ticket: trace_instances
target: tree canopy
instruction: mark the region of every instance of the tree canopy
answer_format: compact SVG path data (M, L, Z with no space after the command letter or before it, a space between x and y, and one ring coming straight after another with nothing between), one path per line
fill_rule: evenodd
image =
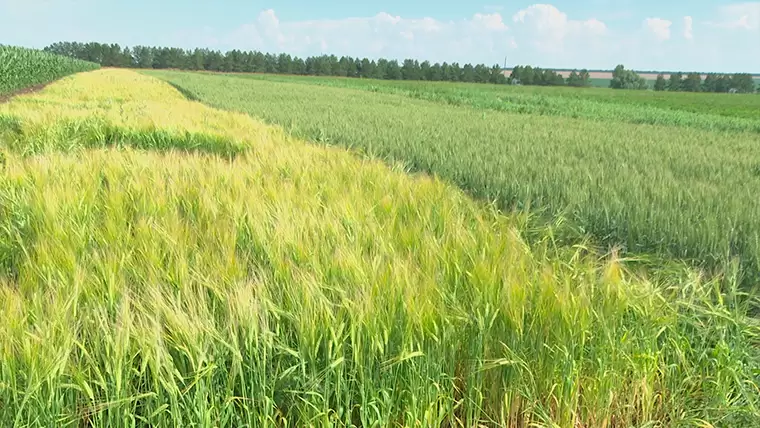
M550 86L560 86L565 85L565 79L558 73L554 71L530 66L523 66L517 65L513 70L510 77L520 82L520 84L527 85Z
M573 70L567 79L567 85L574 87L591 87L590 73L586 69L582 69L579 73Z
M654 86L654 90L657 91L665 91L667 88L667 82L663 74L659 74L655 82Z
M216 50L204 49L189 50L177 48L140 46L122 47L118 44L66 42L58 42L43 49L48 52L97 63L106 67L122 67L131 68L200 70L220 72L247 72L385 79L392 80L420 80L503 84L509 82L499 65L487 66L483 64L436 63L407 59L401 62L381 58L376 60L330 55L324 55L301 58L282 53L277 54L249 51L232 50L225 53ZM655 90L722 92L735 92L747 93L755 91L755 82L750 74L708 74L703 82L699 73L690 73L684 78L682 73L673 73L667 81L661 74L655 83ZM592 86L588 70L573 71L566 80L556 71L529 66L518 65L513 69L509 80L518 81L524 85L559 86L563 85L581 87ZM615 68L609 87L617 89L648 89L648 82L635 72L620 65Z
M625 69L624 65L618 65L613 72L613 77L610 83L610 87L614 89L627 89L644 90L649 88L646 80L634 71Z
M44 50L61 55L92 61L107 67L124 67L133 68L203 70L221 72L250 72L385 79L392 80L421 80L505 84L507 79L498 65L488 66L481 64L432 64L412 59L406 59L400 64L395 60L382 59L374 60L331 55L312 56L304 59L286 54L277 55L255 51L246 51L234 50L224 53L207 49L187 50L176 48L137 46L123 48L116 44L62 42L49 45Z
M668 91L681 91L683 82L683 74L679 72L675 73L672 73L669 78L668 85Z
M731 92L733 90L740 93L750 93L755 92L755 83L752 75L746 73L724 74L710 73L712 74L707 74L701 86L701 90L707 92Z
M694 92L700 92L701 90L702 79L700 73L693 72L688 74L686 78L682 81L681 86L681 91Z

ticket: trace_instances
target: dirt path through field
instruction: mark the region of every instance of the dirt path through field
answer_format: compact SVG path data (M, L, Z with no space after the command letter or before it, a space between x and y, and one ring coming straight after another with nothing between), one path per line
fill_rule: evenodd
M0 94L0 103L4 103L10 101L14 97L21 95L32 93L40 91L46 87L49 83L47 84L40 84L30 87L14 91L7 94Z

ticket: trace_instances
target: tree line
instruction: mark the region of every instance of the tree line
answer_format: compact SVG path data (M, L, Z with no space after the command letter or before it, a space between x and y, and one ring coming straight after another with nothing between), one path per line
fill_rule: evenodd
M499 65L487 66L483 64L433 63L411 59L402 61L383 59L373 60L331 55L310 56L304 59L286 54L275 54L256 51L231 50L225 53L215 50L197 48L192 50L177 48L142 46L122 47L118 44L67 42L59 42L46 47L44 51L96 63L106 67L153 69L173 69L221 72L247 72L302 75L351 77L393 80L420 80L504 84L509 83L526 85L591 87L589 70L572 71L567 80L555 71L531 66L515 66L508 79ZM754 81L750 74L735 74L731 75L711 74L702 82L699 73L673 73L667 82L661 73L655 83L654 90L720 92L755 92ZM614 70L610 87L616 89L649 89L649 83L636 73L619 65Z
M563 85L582 87L592 86L588 70L573 71L567 79L554 71L528 66L518 66L513 69L509 80L498 65L493 66L452 63L433 63L408 59L400 63L395 60L382 59L374 60L331 55L312 56L304 59L286 54L278 55L256 51L231 50L225 53L208 49L187 50L176 48L141 46L122 47L118 44L58 42L43 49L48 52L97 63L106 67L116 67L150 69L174 69L222 72L249 72L302 75L351 77L396 80L421 80L505 84L518 83L525 85L558 86Z
M117 44L58 42L43 49L48 52L94 62L106 67L123 67L127 68L201 70L219 72L249 72L283 74L325 76L354 77L394 80L418 80L505 84L508 80L498 65L493 66L452 63L432 64L428 61L421 62L408 58L401 63L396 60L380 59L376 60L353 58L348 56L338 57L334 55L311 56L304 59L286 54L275 54L252 51L231 50L225 53L208 49L187 50L178 48L139 46L123 48Z
M704 92L715 92L722 93L729 92L750 93L755 92L755 83L752 75L745 73L725 74L711 73L706 75L703 82L701 74L695 72L686 74L678 72L670 74L667 80L663 74L659 74L655 82L654 91Z
M613 89L645 90L650 88L647 81L637 73L632 70L625 69L624 65L617 65L613 72L609 87Z
M573 70L566 80L560 74L552 70L529 66L515 66L510 76L511 83L525 85L552 86L560 86L591 87L590 73L584 69L579 72Z
M662 72L656 78L653 89L659 91L704 92L726 93L728 92L751 93L755 92L755 84L753 76L747 73L722 74L714 73L707 74L703 82L701 73L694 72L685 74L677 71L677 73L671 73L667 80ZM610 87L616 89L648 89L649 85L645 79L631 70L626 70L623 65L618 65L613 72L613 78L610 83Z

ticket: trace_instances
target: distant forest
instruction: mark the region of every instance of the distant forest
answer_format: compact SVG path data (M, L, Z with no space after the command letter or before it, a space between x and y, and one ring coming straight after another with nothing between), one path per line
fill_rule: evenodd
M515 83L526 85L591 87L591 81L588 70L575 71L566 79L555 71L532 66L515 66L508 78L499 65L488 66L483 64L436 63L407 59L400 63L396 60L381 59L373 60L331 55L312 56L304 59L286 54L276 54L253 51L232 50L225 53L208 49L187 50L179 48L136 46L129 48L115 44L68 42L58 42L43 49L48 52L97 63L101 66L148 69L173 69L222 72L236 72L345 77L396 80L420 80L500 84ZM751 92L755 90L753 77L748 74L736 74L732 75L712 74L703 82L698 74L693 73L680 80L671 76L671 80L663 87L660 79L655 86L655 90L727 92L734 90L738 92ZM636 73L618 66L609 87L619 89L648 89L649 85ZM695 74L700 80L697 84Z
M750 93L755 92L755 82L752 75L744 73L726 74L707 74L703 82L701 73L692 73L684 74L679 72L670 74L669 79L665 79L664 74L659 74L655 82L654 87L655 91L709 92L715 92L722 93L729 92Z
M120 67L150 69L167 69L200 70L219 72L240 72L366 78L393 80L415 80L505 84L519 81L529 85L557 85L590 86L589 73L584 69L566 79L556 72L536 67L517 67L508 78L499 65L487 66L483 64L436 63L407 59L400 63L395 60L381 59L375 60L329 55L314 56L303 59L286 54L275 54L252 51L231 50L225 53L207 49L186 50L178 48L135 46L131 48L114 44L62 42L45 47L45 51L89 61L108 67Z
M116 44L62 42L48 46L44 50L50 52L94 62L107 67L120 67L150 69L167 69L200 70L219 72L237 72L352 77L397 80L458 81L463 82L505 84L508 80L498 65L493 66L451 63L435 64L408 59L401 62L384 59L373 60L331 55L312 56L304 59L286 54L276 55L264 52L232 50L225 53L207 49L188 50L176 48L136 46L123 48Z

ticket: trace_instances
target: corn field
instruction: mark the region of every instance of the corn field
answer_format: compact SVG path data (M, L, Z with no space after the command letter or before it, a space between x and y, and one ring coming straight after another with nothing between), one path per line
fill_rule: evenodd
M37 85L46 84L65 76L80 72L94 70L100 67L96 64L69 58L31 49L0 45L0 96Z

